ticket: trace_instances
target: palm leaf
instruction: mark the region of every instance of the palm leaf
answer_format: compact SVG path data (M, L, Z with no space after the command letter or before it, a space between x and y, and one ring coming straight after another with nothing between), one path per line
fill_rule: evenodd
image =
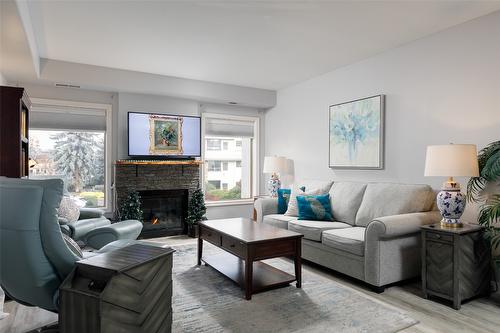
M478 219L478 223L485 226L489 228L493 224L500 221L500 195L495 195L488 199L488 200L482 207L480 211Z
M488 181L494 181L500 178L500 150L497 150L490 156L483 167L481 171L481 176L487 180Z
M466 198L467 196L467 201L472 202L480 202L484 200L482 193L485 187L486 183L485 179L481 177L471 177L467 185L467 191Z

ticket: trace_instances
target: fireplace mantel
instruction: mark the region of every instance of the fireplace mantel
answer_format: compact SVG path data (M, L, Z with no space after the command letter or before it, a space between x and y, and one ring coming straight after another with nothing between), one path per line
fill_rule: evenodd
M118 160L114 163L117 165L198 165L203 164L203 161L199 160Z

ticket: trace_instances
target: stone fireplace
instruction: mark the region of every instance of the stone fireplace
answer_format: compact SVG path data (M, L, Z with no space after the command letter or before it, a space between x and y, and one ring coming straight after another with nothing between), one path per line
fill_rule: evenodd
M117 208L117 213L123 201L131 191L138 191L141 197L143 216L143 230L139 238L149 238L184 234L187 230L186 220L188 203L194 190L200 185L200 161L146 161L120 160L115 162L115 188Z

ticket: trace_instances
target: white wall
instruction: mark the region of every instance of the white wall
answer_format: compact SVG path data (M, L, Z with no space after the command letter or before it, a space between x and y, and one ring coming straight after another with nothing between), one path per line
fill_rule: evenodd
M0 73L0 85L7 85L7 82L1 72Z
M277 106L266 113L265 149L267 155L275 154L294 159L296 178L340 179L366 181L390 181L414 183L428 183L438 188L444 179L423 177L426 146L431 144L462 143L475 143L480 148L493 141L500 139L500 11L392 50L358 63L347 66L282 90L278 92ZM386 94L386 139L385 170L375 171L332 170L328 168L328 109L329 105L377 94Z

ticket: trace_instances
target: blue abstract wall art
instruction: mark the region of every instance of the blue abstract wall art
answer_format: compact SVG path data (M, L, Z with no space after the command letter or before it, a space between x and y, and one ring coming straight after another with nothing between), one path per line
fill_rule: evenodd
M378 95L349 102L332 105L329 110L329 138L330 142L329 161L330 168L347 169L383 169L384 121L384 95Z

